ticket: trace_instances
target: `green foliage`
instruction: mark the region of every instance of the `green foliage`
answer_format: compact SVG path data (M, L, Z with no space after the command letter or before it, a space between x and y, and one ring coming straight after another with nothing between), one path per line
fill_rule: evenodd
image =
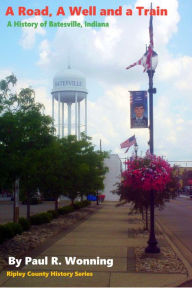
M96 194L97 190L102 189L104 177L107 170L104 166L104 160L107 156L107 152L94 151L94 147L87 136L78 141L77 142L76 136L71 135L62 139L56 139L52 144L37 152L36 157L38 165L37 168L37 175L38 186L45 197L48 197L57 199L60 195L64 195L70 198L72 203L78 195Z
M49 223L53 218L51 214L52 213L46 212L42 213L40 213L32 216L30 217L30 221L31 225L40 225L45 223Z
M75 211L81 208L89 206L91 202L87 200L85 200L81 202L76 202L75 201L74 206L65 206L61 208L60 207L57 211L51 210L47 211L47 212L36 214L30 217L30 221L23 217L19 217L19 223L9 223L2 225L0 225L0 244L4 242L4 241L13 237L17 234L21 234L24 231L26 231L30 229L31 225L39 225L43 224L48 223L55 218L58 218L60 214L61 215L65 215Z
M7 234L8 238L10 238L16 235L17 234L21 234L23 231L21 225L18 223L10 223L12 222L5 224L5 226L7 230Z
M11 75L0 81L0 128L1 132L0 137L0 183L5 188L10 188L18 177L21 181L21 188L24 188L23 191L27 191L25 198L32 198L37 188L36 170L35 153L50 143L54 139L53 134L52 118L43 114L43 105L35 102L35 96L34 91L30 88L21 89L20 93L15 93L12 88L16 84L17 80L14 75Z
M12 222L8 223L7 223L3 225L0 225L0 243L2 243L6 240L11 238L18 234L20 234L24 231L23 230L21 225L16 223L10 223Z
M91 205L91 201L87 200L85 200L80 203L82 203L82 207L86 207Z
M31 225L30 222L30 221L23 217L20 217L19 219L19 223L21 226L23 230L24 231L25 231L29 230Z
M44 198L53 198L56 202L60 195L65 195L74 202L78 195L82 197L91 194L96 194L98 190L102 190L104 186L103 183L107 170L104 166L104 159L109 155L105 152L95 151L90 137L82 134L81 140L77 140L76 136L71 135L61 139L53 136L54 132L53 123L51 117L45 115L43 110L44 108L42 104L35 102L35 94L32 88L23 88L18 94L12 89L17 81L15 75L11 75L0 81L0 179L1 187L12 189L16 179L20 179L20 186L22 199L27 205L28 220L30 216L30 204L34 204L36 192L38 187ZM55 205L56 210L58 205Z
M0 225L0 245L2 243L6 240L5 235L5 229L4 225Z
M60 215L64 215L72 212L76 209L72 206L64 206L66 207L59 208L58 211Z
M75 209L76 210L83 208L82 207L82 203L80 202L75 202L74 201L73 206Z
M58 209L58 213L62 215L64 215L70 213L74 211L82 208L85 207L89 206L91 203L90 201L86 200L79 202L74 202L73 205L65 206L61 208Z
M90 201L86 200L85 200L81 202L75 202L73 205L76 210L81 209L81 208L89 206L91 203Z
M46 212L50 214L52 219L54 219L59 217L59 212L54 210L50 210Z

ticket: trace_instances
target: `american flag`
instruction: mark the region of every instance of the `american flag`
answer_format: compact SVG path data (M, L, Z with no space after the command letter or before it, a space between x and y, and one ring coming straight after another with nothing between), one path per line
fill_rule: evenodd
M152 69L151 68L151 63L153 51L154 46L153 37L153 16L151 15L150 17L149 30L150 44L148 48L147 54L146 67L145 69L148 70ZM152 8L152 2L151 4L151 10Z
M149 31L150 43L147 51L138 61L127 67L126 68L127 70L137 65L142 65L144 68L144 72L151 69L151 61L153 53L154 44L153 39L153 17L152 15L150 16ZM151 4L151 10L152 8L152 2Z
M131 137L127 139L127 140L120 144L121 149L125 148L129 148L130 147L136 143L136 140L135 135ZM126 153L128 151L127 149Z
M136 62L131 65L130 65L127 67L126 68L127 70L137 65L143 65L145 68L145 60L144 56Z

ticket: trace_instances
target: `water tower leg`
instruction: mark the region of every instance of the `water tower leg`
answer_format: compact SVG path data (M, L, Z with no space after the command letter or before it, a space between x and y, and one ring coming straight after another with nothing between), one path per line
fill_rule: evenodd
M85 133L87 136L87 94L85 97Z
M72 103L68 103L68 135L71 135L71 107Z
M53 124L53 128L54 126L54 95L52 95L52 114Z
M64 136L64 102L62 102L62 139Z
M78 103L78 140L80 140L80 100Z
M60 139L60 93L58 93L58 136Z
M77 91L75 94L75 134L78 139L77 130Z

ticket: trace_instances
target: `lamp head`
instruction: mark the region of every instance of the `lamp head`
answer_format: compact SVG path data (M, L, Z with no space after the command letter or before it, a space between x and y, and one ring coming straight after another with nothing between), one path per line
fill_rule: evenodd
M151 64L151 69L148 69L154 71L155 71L158 64L158 54L154 51L153 50L152 57L152 64L151 62L152 66ZM146 51L146 53L144 55L144 61L146 64L147 60L147 57L148 51Z

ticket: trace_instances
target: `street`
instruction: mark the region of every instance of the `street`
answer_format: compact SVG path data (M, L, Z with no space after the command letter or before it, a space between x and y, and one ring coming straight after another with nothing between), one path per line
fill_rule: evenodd
M192 240L192 199L178 197L177 199L173 200L169 203L167 203L165 208L161 211L156 210L156 218L163 226L171 239L180 251L185 257L192 266L192 244L191 246Z
M13 202L11 201L0 201L0 224L2 224L13 221ZM36 205L31 205L31 215L33 215L41 212L45 212L49 210L54 210L54 202L52 201L44 201L43 203ZM19 213L20 211L20 217L26 217L27 209L26 205L22 205L20 202ZM69 201L61 200L59 203L59 207L64 207L62 206L68 205Z

